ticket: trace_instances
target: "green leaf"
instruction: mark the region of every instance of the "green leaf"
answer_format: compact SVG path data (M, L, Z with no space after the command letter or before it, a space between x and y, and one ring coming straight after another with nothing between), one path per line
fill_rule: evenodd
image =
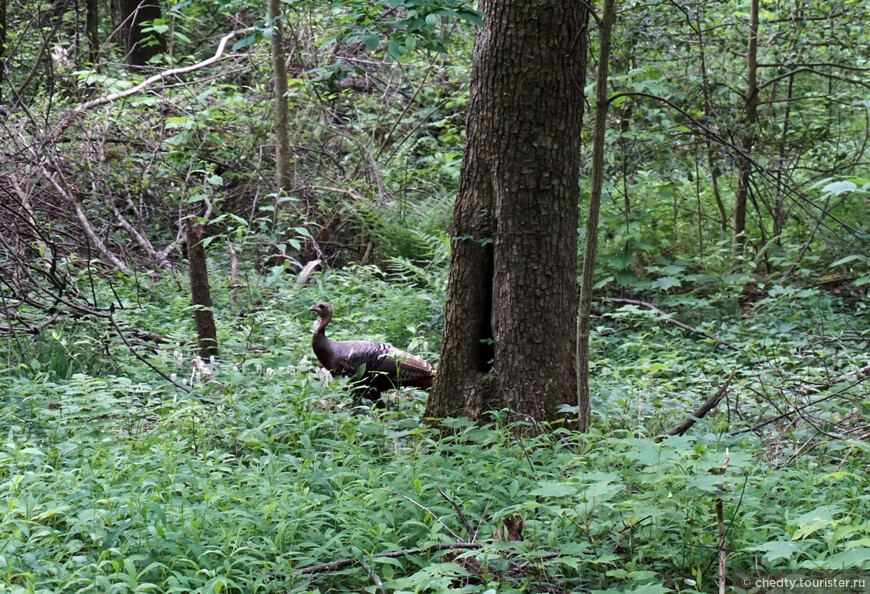
M818 531L829 527L837 523L834 516L842 511L836 505L825 505L815 509L789 521L789 524L799 527L793 535L793 540L798 540L810 535Z
M870 548L864 547L858 547L838 553L827 558L821 562L821 567L829 569L865 569L870 568Z
M857 260L864 260L864 257L856 254L852 254L839 259L830 265L830 268L833 268L837 266Z
M232 47L232 51L237 51L249 45L255 41L261 33L253 33L242 38L235 42Z
M654 281L656 285L663 290L667 290L674 287L681 287L681 280L675 277L671 276L667 276L665 277L660 277Z
M763 557L765 561L772 564L781 559L789 560L794 553L801 552L804 546L800 543L788 541L769 541L769 542L753 547L746 549L750 551L757 551L766 553Z
M615 277L611 275L599 281L593 285L593 289L597 290L602 288L611 282L615 280Z
M456 13L459 18L477 26L483 26L483 13L476 10L470 9L464 9L466 10L461 10Z
M380 40L378 36L374 34L370 33L363 36L362 41L368 50L376 50L380 43Z
M852 192L856 190L857 186L854 182L848 181L836 181L828 184L821 188L821 191L825 194L839 195L845 192Z
M402 57L407 50L402 40L400 39L394 39L388 46L388 52L393 58L398 59Z
M573 495L577 493L578 487L556 482L544 481L536 488L530 494L534 496L549 497L563 497Z

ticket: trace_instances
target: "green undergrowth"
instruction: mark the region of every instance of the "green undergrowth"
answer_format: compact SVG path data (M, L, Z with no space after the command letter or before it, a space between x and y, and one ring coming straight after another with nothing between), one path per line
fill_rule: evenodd
M869 449L856 435L823 441L801 454L802 435L819 435L803 424L775 423L762 431L730 434L771 416L771 404L756 396L768 391L797 402L805 386L815 381L814 396L845 387L852 401L833 400L815 414L832 422L868 407L862 386L818 387L866 363L868 315L863 306L819 290L771 289L740 316L714 317L699 297L662 296L656 304L738 349L666 323L643 307L600 303L593 342L594 430L586 436L560 430L535 438L519 438L494 415L485 427L454 419L442 434L423 423L424 392L395 392L385 412L352 405L343 381L331 381L315 371L309 344L312 319L306 307L328 298L336 308L332 336L382 339L434 358L438 351L443 273L398 262L386 272L367 266L323 274L315 285L300 287L279 276L251 279L244 290L215 289L222 353L213 382L203 383L190 368L192 324L183 293L170 282L139 287L148 294L141 307L121 311L127 324L163 334L175 342L140 354L194 392L178 390L116 345L112 363L70 372L60 356L41 366L8 366L0 376L0 502L0 592L284 592L379 591L372 573L392 592L712 591L715 587L718 558L717 500L722 501L729 572L762 567L813 569L866 568L870 558L870 495L866 491ZM734 373L727 401L683 436L655 443L650 437L672 428ZM504 522L524 520L521 542L493 538ZM302 573L301 569L343 559L356 560L336 570ZM435 551L433 546L473 539L479 548ZM76 340L65 345L75 356Z

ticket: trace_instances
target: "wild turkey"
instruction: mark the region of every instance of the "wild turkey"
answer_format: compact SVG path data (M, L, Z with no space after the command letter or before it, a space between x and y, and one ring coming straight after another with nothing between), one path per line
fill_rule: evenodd
M326 337L325 330L333 316L333 308L329 303L321 302L308 309L318 314L320 321L313 336L312 345L318 360L334 375L355 376L359 375L360 390L364 396L376 402L380 401L381 392L402 386L425 388L431 387L434 377L433 365L418 357L387 344L363 340L341 341L333 341Z

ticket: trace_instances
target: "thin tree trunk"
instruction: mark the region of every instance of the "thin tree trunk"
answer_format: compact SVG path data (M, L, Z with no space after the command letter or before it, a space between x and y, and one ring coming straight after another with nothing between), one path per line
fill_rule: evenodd
M99 48L99 39L98 35L99 17L99 4L98 0L85 0L86 12L86 16L85 23L86 35L88 42L88 61L94 66L98 60Z
M276 179L279 193L289 193L292 187L292 177L290 163L290 157L288 123L288 106L286 97L288 89L286 66L286 57L283 44L281 13L281 0L268 0L268 14L272 29L272 33L270 45L273 74L273 86L276 102L274 131L276 159Z
M700 61L699 66L702 82L702 92L704 100L704 114L709 120L713 115L713 107L707 73L705 48L700 18L701 6L695 14L695 27L698 40ZM705 136L706 156L711 179L711 186L720 216L720 223L723 233L727 231L728 216L722 199L718 184L719 170L715 162L712 142Z
M732 243L735 255L742 255L745 242L745 224L747 205L747 197L750 190L750 183L751 165L748 160L751 155L752 149L755 139L755 128L757 121L758 92L757 83L757 60L759 16L759 0L751 0L750 7L750 21L747 54L747 80L745 94L745 115L741 149L743 154L738 163L738 175L735 193L735 205L733 217L733 236Z
M165 51L165 40L159 35L155 35L156 43L146 45L149 35L145 35L142 31L142 23L146 21L152 22L162 16L159 0L120 0L119 5L120 11L121 28L125 42L126 62L129 66L138 67L147 65L148 61L156 55Z
M627 236L630 232L631 202L627 180L629 171L628 160L628 149L634 144L625 141L623 134L629 130L630 126L630 117L633 110L630 101L625 104L622 113L620 125L620 144L622 155L622 168L623 202L624 210L625 232Z
M605 0L602 17L599 23L599 51L596 81L595 121L593 137L592 162L590 185L590 195L586 220L586 232L582 268L577 324L577 345L576 349L577 373L578 431L587 432L591 425L591 410L589 380L589 344L591 305L598 237L598 227L604 164L604 148L606 132L606 119L609 106L608 95L608 72L612 26L615 19L614 0Z
M4 57L6 45L7 16L6 12L7 0L0 0L0 103L2 103L3 91L3 87L5 80L5 72Z
M788 79L786 99L781 138L780 142L779 161L777 175L777 191L775 199L773 217L773 228L772 233L777 245L782 245L781 237L785 224L785 193L783 187L783 179L786 160L787 136L789 132L791 102L793 95L793 90L794 76L790 76Z
M697 144L696 143L694 158L696 202L697 206L697 227L699 247L699 259L703 259L704 255L703 234L703 212L701 196L700 175L700 170Z
M218 356L218 346L210 290L206 256L202 238L203 231L202 226L195 222L193 217L188 217L185 222L186 226L187 240L188 268L192 301L198 342L200 347L200 357L206 361L211 356Z

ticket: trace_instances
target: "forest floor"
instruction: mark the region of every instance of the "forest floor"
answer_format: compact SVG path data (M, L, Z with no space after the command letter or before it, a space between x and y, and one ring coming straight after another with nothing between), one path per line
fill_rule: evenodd
M384 411L354 406L344 382L320 374L310 346L313 319L306 307L325 298L336 307L332 337L385 340L431 359L437 358L442 295L417 279L386 278L374 267L353 267L320 276L314 285L296 287L292 278L257 276L243 289L215 289L221 358L209 367L216 377L206 382L191 364L192 317L185 292L173 279L115 288L128 309L118 310L127 325L163 335L170 343L136 345L137 353L191 392L176 388L109 336L84 325L60 326L43 339L31 360L4 367L0 376L2 447L0 537L0 591L192 592L387 591L428 592L713 591L721 559L730 580L744 572L773 576L775 568L849 576L870 564L866 374L870 319L866 303L819 288L767 287L743 304L738 293L659 295L655 304L699 332L667 323L659 313L634 304L599 303L592 345L594 429L584 436L562 428L536 438L518 438L496 413L485 427L454 418L442 433L424 423L425 392L394 391ZM681 436L652 439L676 426L732 377L720 405Z

